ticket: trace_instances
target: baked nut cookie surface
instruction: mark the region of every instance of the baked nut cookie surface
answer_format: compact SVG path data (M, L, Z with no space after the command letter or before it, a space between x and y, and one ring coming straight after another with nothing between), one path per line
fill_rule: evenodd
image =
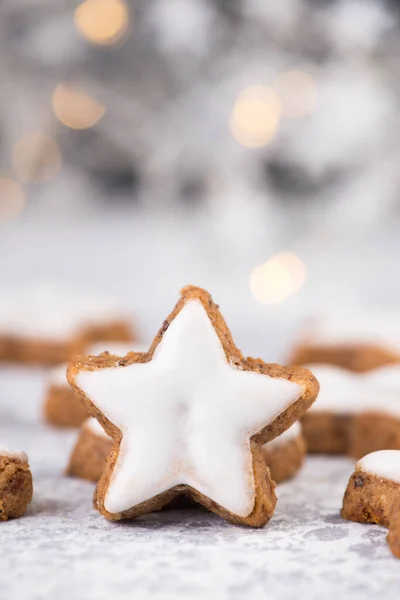
M385 449L400 449L400 365L385 366L363 374L354 373L332 365L316 365L308 365L320 383L320 391L317 401L302 419L303 432L308 451L312 453L337 454L346 454L358 458L374 451Z
M97 483L101 476L112 448L112 440L105 432L97 420L93 418L89 418L83 424L80 430L77 441L72 451L66 471L67 475L84 479Z
M22 516L26 511L28 505L32 499L33 491L32 478L28 462L28 458L25 453L8 449L4 447L0 447L0 521L5 521L11 518L17 518Z
M110 520L133 518L160 509L178 495L185 493L200 504L231 522L253 526L264 526L272 516L276 501L273 484L260 447L288 429L313 402L318 392L318 383L309 370L300 367L286 368L243 357L234 344L227 325L210 295L204 290L190 286L183 289L177 305L165 321L147 353L132 353L123 358L108 356L77 359L70 364L68 371L69 382L85 401L91 414L97 418L114 443L97 489L97 502L100 512Z
M66 374L68 362L52 369L47 379L43 408L43 415L46 422L57 427L79 427L88 417L88 412L84 403L78 395L74 393L68 383Z
M383 450L371 453L359 460L353 474L350 478L344 497L341 515L344 519L364 523L372 523L391 528L388 537L388 541L394 555L399 556L400 543L399 536L400 480L400 450Z
M400 558L400 498L395 504L390 517L389 528L387 539L390 548L392 552L395 557Z
M0 361L4 361L53 365L68 361L76 353L81 353L88 344L99 340L130 341L136 338L129 318L118 303L111 299L101 299L85 294L44 286L31 289L15 290L4 293L0 301Z
M45 421L53 426L75 428L80 427L85 420L89 418L89 413L85 405L80 396L73 391L68 382L66 374L68 363L52 368L48 376L45 388L45 395L43 407L43 413ZM120 356L124 356L130 351L138 351L143 348L134 342L128 343L103 341L91 344L85 349L85 354L94 356L107 352L114 355Z
M371 313L363 314L358 312L353 314L341 314L321 316L310 319L304 325L289 359L288 364L297 364L318 363L331 364L359 372L364 372L388 364L400 362L400 314L388 315L381 313Z
M262 446L262 450L266 463L269 467L272 480L279 484L293 477L301 468L305 458L306 446L299 421L295 422L292 426L270 442Z

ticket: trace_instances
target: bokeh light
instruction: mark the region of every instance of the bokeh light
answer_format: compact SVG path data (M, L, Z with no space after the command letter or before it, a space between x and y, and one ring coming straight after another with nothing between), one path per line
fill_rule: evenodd
M68 127L75 129L84 129L89 128L96 124L103 116L106 110L104 105L96 101L86 94L68 85L60 84L55 89L53 93L52 102L53 111L61 123Z
M129 12L127 4L122 0L86 0L76 8L74 16L76 29L87 39L94 44L107 45L112 44L122 37L127 30L129 22Z
M232 110L230 126L233 137L242 145L255 148L267 145L273 138L277 130L279 122L281 109L279 97L273 89L262 86L252 86L242 92L236 101Z
M0 176L0 225L5 223L19 216L23 211L25 204L25 194L20 184L8 177Z
M39 183L45 182L51 180L57 173L60 170L62 161L61 151L58 145L54 140L43 134L39 133L32 133L19 140L15 146L12 159L14 171L20 180L28 182Z
M250 289L254 297L263 304L278 304L297 292L304 285L306 278L306 269L304 263L295 255L291 253L279 253L264 263L256 267L252 272L250 276Z
M282 111L282 115L289 118L301 118L311 113L316 109L318 101L318 90L317 85L312 76L307 73L300 70L290 70L279 75L274 81L272 86L280 99Z

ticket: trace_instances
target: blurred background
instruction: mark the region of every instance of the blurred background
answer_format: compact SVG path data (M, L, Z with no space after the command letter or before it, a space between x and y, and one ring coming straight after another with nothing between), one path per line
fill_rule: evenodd
M0 7L0 295L8 286L53 283L120 296L136 314L145 340L153 335L177 298L180 287L190 283L208 288L221 307L243 352L274 360L283 358L297 323L306 315L345 308L396 307L400 301L399 265L400 247L400 3L374 0L287 0L281 3L258 0L29 0L2 0Z

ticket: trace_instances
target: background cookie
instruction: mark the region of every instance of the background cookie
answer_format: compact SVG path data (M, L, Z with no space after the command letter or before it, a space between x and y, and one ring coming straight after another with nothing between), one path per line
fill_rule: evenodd
M262 451L267 464L269 466L272 480L278 483L288 480L296 474L301 468L303 464L306 452L306 446L301 427L300 422L295 422L292 426L270 442L262 447Z
M4 290L0 299L0 361L4 361L53 365L67 361L76 352L81 352L89 343L103 340L112 341L131 341L135 336L130 317L122 307L113 299L101 298L65 289L48 286L27 288Z
M97 483L99 480L105 467L107 459L111 451L112 445L112 440L105 432L97 420L93 418L89 418L83 424L79 432L77 441L72 451L66 471L67 475L81 478Z
M52 369L49 374L45 386L45 394L43 406L43 412L45 421L54 426L59 427L78 427L89 417L89 413L84 403L78 394L74 393L68 382L66 373L68 364L66 363ZM138 351L144 348L136 342L111 342L106 340L91 344L84 349L84 353L90 355L98 355L105 351L115 355L122 356L126 355L130 351Z
M8 449L4 447L0 447L0 521L5 521L11 518L17 518L22 516L26 511L28 504L31 502L33 493L32 478L28 462L28 456L23 452Z
M317 363L332 364L355 371L362 372L370 370L383 365L400 362L400 316L396 313L391 315L384 312L376 313L365 313L358 311L352 314L339 314L317 317L304 323L302 332L298 335L298 340L290 356L289 364L298 364Z
M341 514L343 518L364 523L374 523L388 527L391 515L396 499L400 497L400 451L394 450L384 450L369 454L358 461L353 474L350 479L344 496Z
M400 451L394 450L385 450L369 454L358 461L354 472L350 479L344 496L341 516L345 519L365 523L371 523L389 527L388 541L394 555L399 556L400 540L399 534L400 480Z
M400 499L395 502L392 512L390 516L389 527L389 531L387 536L387 540L390 548L394 556L400 559Z
M370 452L383 449L400 449L400 365L382 367L364 374L357 374L332 365L308 365L320 382L320 391L316 402L311 409L302 419L303 432L309 453L346 454L358 458Z

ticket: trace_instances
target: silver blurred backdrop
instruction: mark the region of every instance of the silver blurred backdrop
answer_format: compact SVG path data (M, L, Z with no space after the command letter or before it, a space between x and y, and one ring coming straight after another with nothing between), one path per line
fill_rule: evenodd
M368 0L288 0L279 3L260 0L57 0L2 0L0 7L0 294L10 285L65 284L120 296L136 313L145 338L151 337L174 302L181 286L191 283L205 287L214 295L244 351L275 361L284 357L297 324L306 315L341 309L397 308L400 301L399 265L400 247L400 4Z

